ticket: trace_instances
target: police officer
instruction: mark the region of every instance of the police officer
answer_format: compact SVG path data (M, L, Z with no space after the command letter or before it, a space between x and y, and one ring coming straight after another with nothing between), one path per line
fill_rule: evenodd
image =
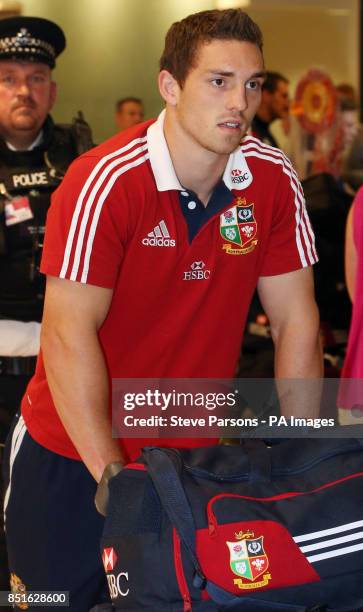
M56 86L51 73L58 55L64 50L66 43L64 34L58 25L45 19L33 17L17 17L0 20L0 443L4 439L12 414L19 404L27 383L34 370L36 357L39 347L39 336L44 294L44 284L39 272L45 222L51 194L61 182L67 168L73 159L93 145L88 126L81 119L74 121L72 125L55 125L49 113L56 99Z

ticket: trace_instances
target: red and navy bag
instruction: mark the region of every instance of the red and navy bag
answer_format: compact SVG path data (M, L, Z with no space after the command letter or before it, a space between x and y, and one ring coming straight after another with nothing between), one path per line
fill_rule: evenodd
M126 612L213 612L225 610L245 611L363 611L363 441L356 439L291 439L269 444L260 440L248 440L241 446L223 446L186 450L145 448L141 460L129 465L110 481L110 497L102 544L102 556L115 611Z

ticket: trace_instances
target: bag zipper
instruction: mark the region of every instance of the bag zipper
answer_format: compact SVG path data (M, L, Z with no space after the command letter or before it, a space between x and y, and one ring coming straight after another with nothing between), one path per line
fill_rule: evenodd
M288 492L269 497L255 497L229 493L221 494L217 495L210 499L207 505L208 529L210 536L215 536L217 531L218 523L212 507L215 502L223 498L230 498L243 499L249 501L257 501L262 503L281 500L299 496L307 495L319 492L323 490L340 484L354 478L358 478L363 476L363 472L359 472L338 480L330 482L315 489L307 491L298 491Z
M173 528L173 537L174 559L174 564L176 575L177 580L179 588L183 601L183 612L192 612L192 606L190 594L184 572L183 564L181 554L181 546L180 539L175 528Z
M362 452L362 447L354 448L348 446L339 451L333 450L311 461L306 462L298 467L291 469L287 467L281 468L272 468L272 476L282 478L298 475L307 471L325 461L338 456L350 453ZM249 481L250 477L250 471L246 472L234 474L222 475L217 475L201 468L184 465L186 471L190 472L193 476L216 482L223 482L228 483Z
M137 470L142 471L147 471L146 465L142 464L143 463L132 462L127 464L126 464L123 469Z

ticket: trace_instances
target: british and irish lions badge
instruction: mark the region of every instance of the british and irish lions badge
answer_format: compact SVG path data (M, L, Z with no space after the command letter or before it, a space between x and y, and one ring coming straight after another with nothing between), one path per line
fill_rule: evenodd
M232 572L240 578L234 579L234 584L241 589L254 589L266 586L271 578L271 574L267 571L269 566L269 560L264 548L263 542L264 536L254 537L254 533L246 532L235 533L236 541L226 541L230 554L230 567Z
M223 212L220 216L220 233L223 239L229 242L223 245L223 249L229 254L237 255L246 254L253 251L258 242L257 237L257 223L254 214L254 203L247 204L246 199L238 197L236 201L236 205Z

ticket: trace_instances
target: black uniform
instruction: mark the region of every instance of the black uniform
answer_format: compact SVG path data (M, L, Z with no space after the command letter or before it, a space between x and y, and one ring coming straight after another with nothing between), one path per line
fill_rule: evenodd
M264 121L256 115L252 122L252 131L253 135L260 139L263 142L275 147L278 147L278 143L272 134L269 128L269 123Z
M78 119L70 126L55 125L49 115L43 127L41 143L30 151L11 151L4 142L0 141L0 318L21 321L41 321L45 286L45 279L40 275L39 270L47 211L49 207L51 193L58 187L69 165L79 154L92 146L92 142L88 125ZM35 357L0 357L0 441L2 441L8 428L12 413L18 407L26 385L35 368Z

